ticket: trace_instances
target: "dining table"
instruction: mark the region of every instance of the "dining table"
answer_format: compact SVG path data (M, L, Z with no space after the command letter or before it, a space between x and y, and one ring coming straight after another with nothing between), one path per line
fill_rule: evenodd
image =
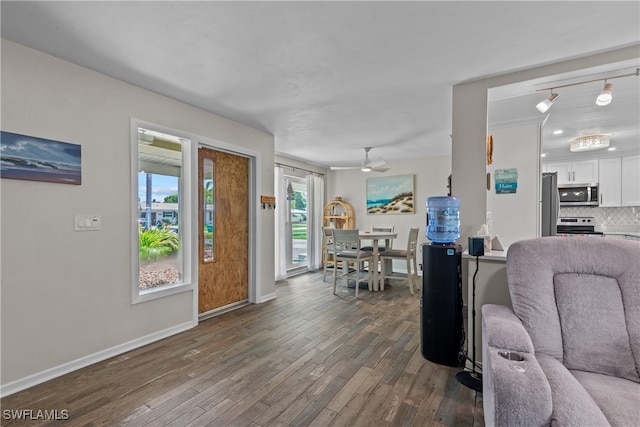
M378 267L379 259L379 240L385 240L385 248L391 248L391 240L397 238L397 233L393 232L371 231L359 230L359 237L361 241L366 240L372 240L373 254L372 266L373 284L373 291L378 291L381 289L379 281Z

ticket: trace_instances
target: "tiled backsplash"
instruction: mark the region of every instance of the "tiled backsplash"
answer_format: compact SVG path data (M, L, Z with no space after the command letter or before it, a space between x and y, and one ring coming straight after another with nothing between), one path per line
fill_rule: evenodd
M628 227L632 229L640 227L640 207L564 207L560 209L559 217L570 217L574 216L581 217L595 217L595 224L597 228L607 227L616 228L623 228Z

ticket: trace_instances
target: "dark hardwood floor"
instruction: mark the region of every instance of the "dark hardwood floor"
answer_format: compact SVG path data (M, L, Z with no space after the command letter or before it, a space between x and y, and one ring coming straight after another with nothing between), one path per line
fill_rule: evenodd
M52 423L77 426L125 425L130 426L286 426L423 426L430 425L483 426L482 396L456 383L455 375L460 369L438 365L425 360L420 354L419 294L411 295L406 286L396 285L375 294L362 289L356 301L353 289L339 288L339 296L332 295L332 284L322 281L322 274L313 272L277 284L277 299L260 305L252 305L203 321L194 329L96 364L2 399L2 425L47 425L50 421L22 421L6 419L7 410L52 411L69 419Z

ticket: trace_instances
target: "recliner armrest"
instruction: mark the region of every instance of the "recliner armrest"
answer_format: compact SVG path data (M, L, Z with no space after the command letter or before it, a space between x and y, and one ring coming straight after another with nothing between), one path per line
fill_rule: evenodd
M519 320L507 307L495 305L483 305L482 309L483 353L483 401L485 424L489 426L537 426L550 425L553 408L550 385L535 356L533 345L529 336ZM500 355L502 351L519 353L525 359L521 361L510 360Z

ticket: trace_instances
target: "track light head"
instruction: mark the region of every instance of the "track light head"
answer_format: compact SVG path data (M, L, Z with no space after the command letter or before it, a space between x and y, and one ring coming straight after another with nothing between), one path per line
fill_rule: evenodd
M596 100L596 105L601 106L605 106L610 104L612 100L612 84L605 81L605 84L603 89L598 96Z
M545 113L557 99L559 95L556 93L552 92L550 96L536 105L537 110L542 113Z

